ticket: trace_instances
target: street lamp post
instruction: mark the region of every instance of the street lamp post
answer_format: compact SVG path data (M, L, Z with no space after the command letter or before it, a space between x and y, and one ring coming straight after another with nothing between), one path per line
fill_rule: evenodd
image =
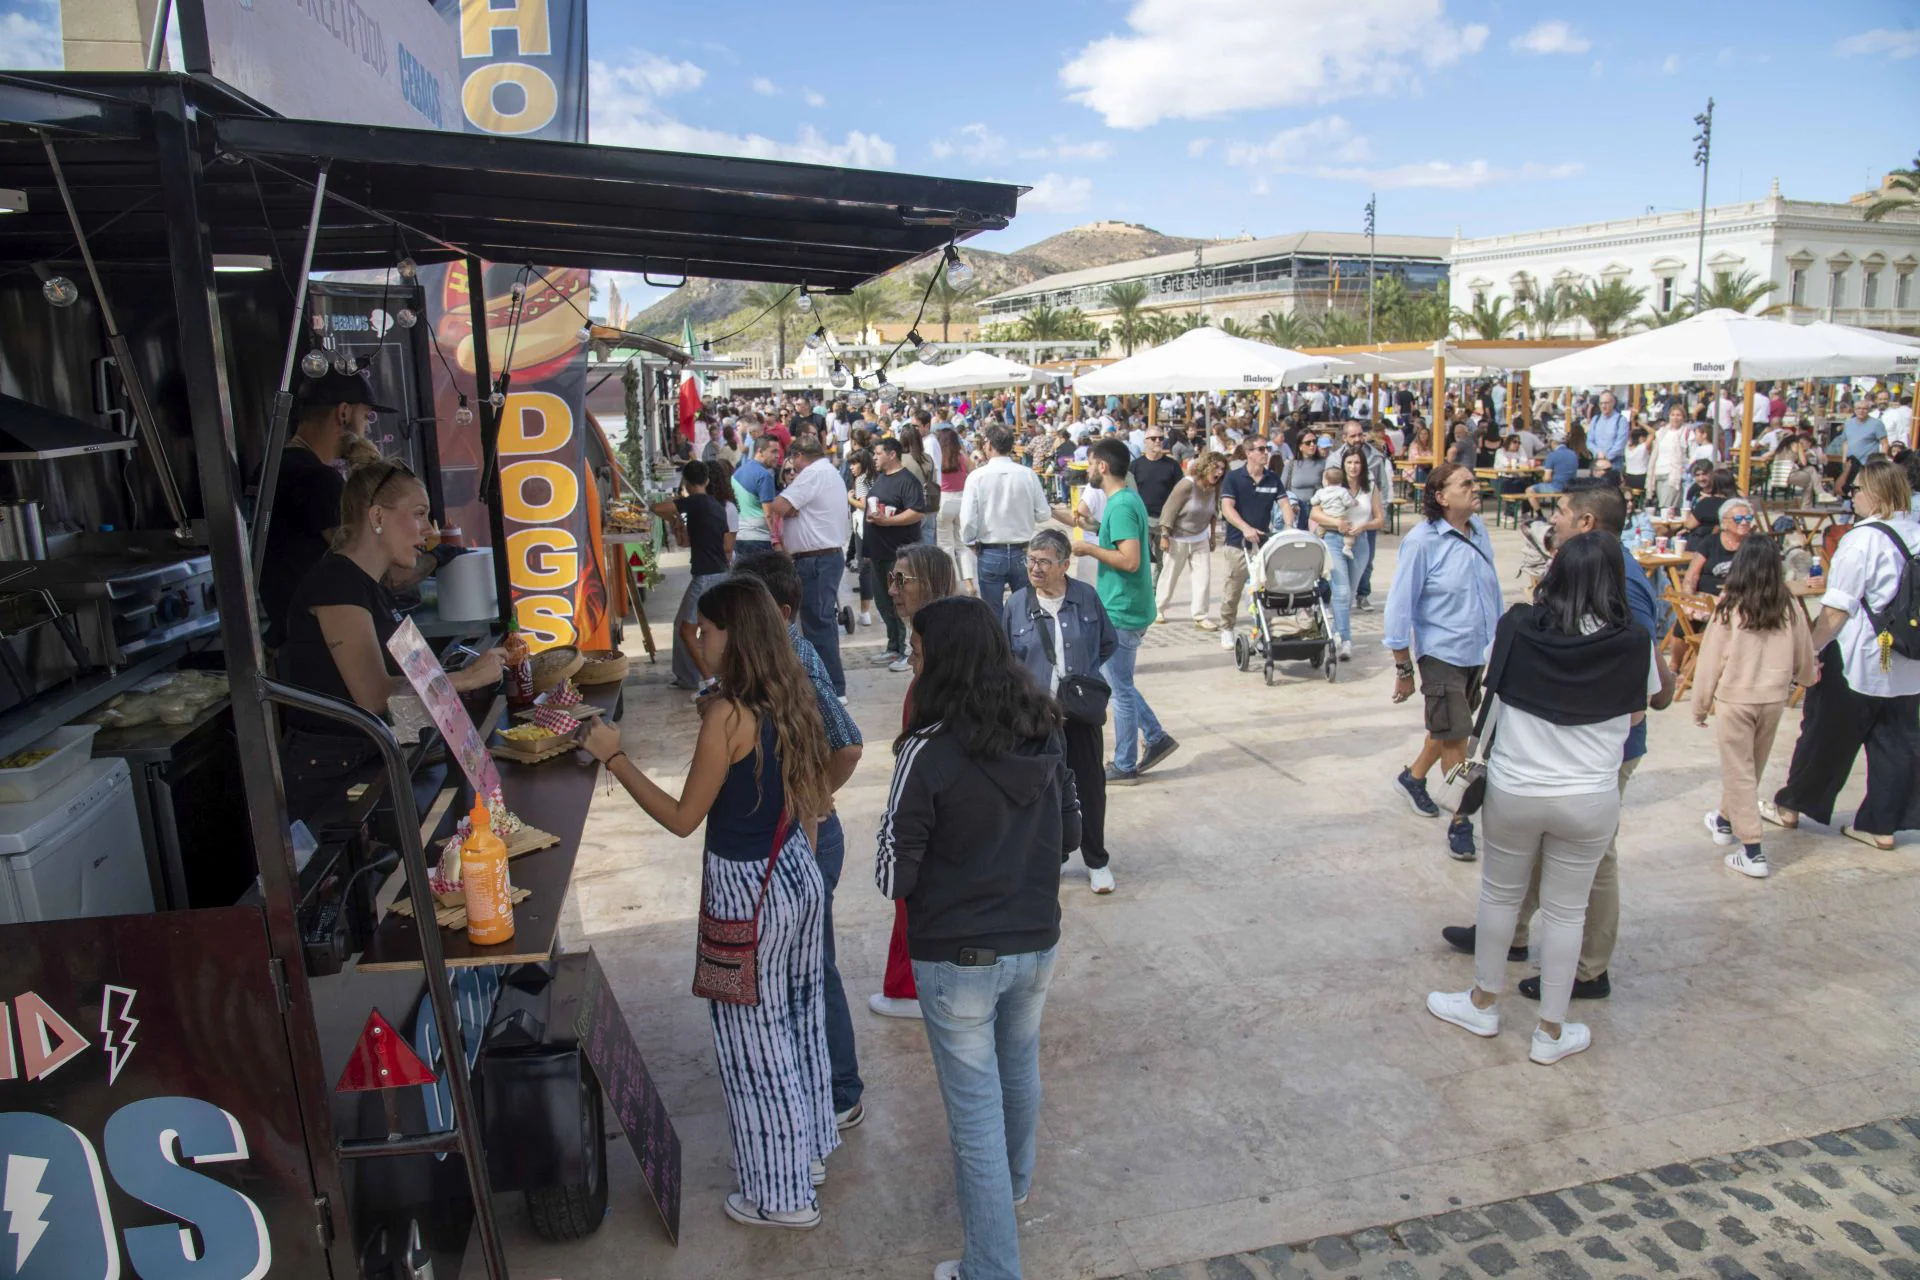
M1368 307L1368 344L1375 342L1374 330L1375 320L1374 294L1375 272L1375 223L1377 207L1377 194L1371 193L1365 208L1365 229L1369 242Z
M1700 131L1694 137L1695 144L1694 161L1702 170L1702 188L1697 248L1696 274L1693 305L1694 314L1700 313L1704 275L1704 242L1706 227L1708 183L1714 103L1710 96L1704 113L1693 118Z

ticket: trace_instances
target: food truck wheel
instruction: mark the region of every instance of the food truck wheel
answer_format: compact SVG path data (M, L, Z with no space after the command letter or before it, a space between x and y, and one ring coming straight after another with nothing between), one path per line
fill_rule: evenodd
M606 1138L601 1090L590 1071L581 1070L581 1124L585 1169L582 1182L525 1191L531 1227L538 1236L549 1241L575 1240L594 1233L606 1217L608 1198L606 1174Z

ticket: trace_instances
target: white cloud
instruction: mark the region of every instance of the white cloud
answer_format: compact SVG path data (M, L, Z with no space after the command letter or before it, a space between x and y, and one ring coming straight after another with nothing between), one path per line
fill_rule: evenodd
M824 106L826 101L825 96L810 88L803 91L803 99L807 106L817 108Z
M1195 158L1202 157L1212 145L1213 140L1208 137L1199 137L1189 141L1186 149L1188 157Z
M1350 123L1337 114L1278 132L1264 143L1235 142L1228 145L1226 156L1228 164L1290 169L1306 161L1353 163L1365 161L1370 153L1366 138L1355 133Z
M1880 28L1860 33L1842 40L1836 46L1835 52L1842 56L1872 56L1898 60L1920 55L1920 28L1900 30Z
M23 11L0 14L0 67L15 69L59 69L65 65L58 8L54 0L29 0L29 8L38 8L46 14L44 21Z
M1471 189L1489 185L1528 181L1565 179L1581 173L1583 166L1576 162L1548 165L1530 162L1514 167L1498 168L1482 158L1463 163L1440 161L1417 162L1382 168L1320 166L1308 171L1322 179L1363 183L1378 189L1416 188Z
M1669 54L1662 63L1661 69L1664 74L1675 74L1681 69L1681 60L1678 54Z
M1539 24L1510 42L1512 48L1516 51L1538 55L1567 54L1581 54L1591 49L1591 41L1579 34L1566 21L1550 20Z
M601 144L793 161L861 168L887 168L896 162L894 145L874 134L851 130L837 143L810 125L802 125L792 141L780 141L753 133L739 134L687 124L665 111L660 100L697 88L705 79L705 71L692 63L671 61L651 54L632 52L624 63L612 64L596 60L590 63L591 140Z
M1070 177L1049 171L1034 183L1031 190L1020 199L1020 212L1063 213L1078 213L1090 207L1092 192L1092 181L1085 177Z
M1139 129L1165 118L1208 118L1244 110L1315 103L1367 93L1386 94L1407 87L1420 68L1439 69L1483 48L1488 33L1485 25L1458 25L1444 17L1444 0L1349 0L1334 6L1319 0L1136 0L1127 16L1128 33L1108 35L1082 48L1058 73L1071 98L1099 112L1110 127ZM1275 50L1284 50L1282 65L1275 65Z
M934 157L944 159L957 154L973 164L987 164L1003 159L1009 151L1007 138L994 132L983 122L974 122L961 127L951 137L935 139L929 146Z
M755 76L751 82L751 87L754 93L764 96L775 96L780 92L779 88L769 79L763 76Z
M1069 143L1056 140L1056 144L1053 149L1053 155L1062 160L1104 160L1112 154L1112 145L1104 141L1094 141L1078 143Z

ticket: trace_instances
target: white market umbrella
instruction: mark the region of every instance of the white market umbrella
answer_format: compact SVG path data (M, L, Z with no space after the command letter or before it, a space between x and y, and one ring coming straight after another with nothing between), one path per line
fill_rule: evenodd
M1164 344L1075 378L1075 387L1082 395L1192 393L1220 390L1269 390L1285 383L1326 378L1351 367L1346 361L1326 356L1318 356L1228 334L1224 330L1203 325Z
M889 375L889 380L900 389L918 393L957 392L1032 385L1036 378L1035 370L987 351L969 351L946 364L932 365L917 363L901 367Z
M1533 387L1588 387L1670 382L1769 381L1777 379L1882 374L1916 367L1916 350L1841 326L1822 323L1798 325L1717 308L1672 325L1640 333L1535 365L1529 373Z

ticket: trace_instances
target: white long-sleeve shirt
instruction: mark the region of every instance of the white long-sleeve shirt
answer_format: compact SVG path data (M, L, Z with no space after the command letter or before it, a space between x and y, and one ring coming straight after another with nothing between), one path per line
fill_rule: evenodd
M1050 519L1051 512L1038 477L1030 469L1005 456L994 456L983 466L968 474L962 490L959 535L962 544L1026 544L1038 527Z

